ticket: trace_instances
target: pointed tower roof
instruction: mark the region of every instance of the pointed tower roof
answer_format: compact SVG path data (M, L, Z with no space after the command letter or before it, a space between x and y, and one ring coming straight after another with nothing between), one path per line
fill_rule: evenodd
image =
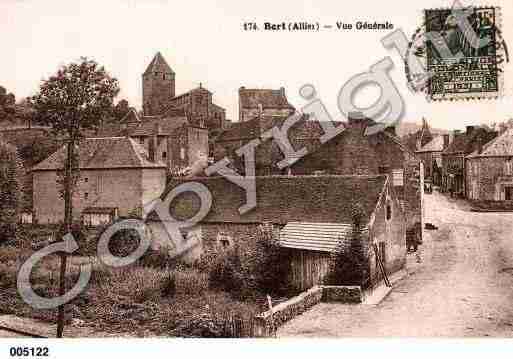
M157 52L157 53L149 65L144 73L144 75L151 73L157 72L162 73L170 73L174 74L174 72L170 67L160 52Z

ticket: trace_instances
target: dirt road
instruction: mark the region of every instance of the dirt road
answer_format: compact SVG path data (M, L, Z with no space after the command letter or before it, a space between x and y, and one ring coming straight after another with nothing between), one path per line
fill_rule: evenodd
M462 201L450 199L435 192L431 195L426 195L426 221L438 226L438 230L426 231L425 240L420 250L421 263L417 263L415 256L408 255L407 277L395 284L393 291L378 305L347 305L322 303L280 328L278 334L282 337L348 337L355 336L372 337L376 336L447 337L488 336L513 337L513 213L480 213L470 212L468 206Z

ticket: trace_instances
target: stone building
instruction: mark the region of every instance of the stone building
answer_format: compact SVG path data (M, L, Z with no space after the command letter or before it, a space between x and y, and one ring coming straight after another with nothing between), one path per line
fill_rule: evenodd
M225 109L214 103L212 93L201 85L197 88L189 91L180 95L176 95L175 90L175 73L168 64L159 51L156 55L142 76L143 86L143 112L144 116L160 116L172 109L178 109L183 110L189 119L198 127L200 121L204 123L210 131L219 131L225 127L227 123Z
M294 113L295 109L288 101L286 96L284 87L282 87L278 90L268 89L247 89L244 87L239 87L239 122L245 122L261 116L272 117L287 117Z
M191 166L200 159L209 155L209 140L208 131L202 122L198 123L191 121L183 109L171 109L165 114L161 116L146 117L136 126L131 127L127 132L128 136L134 139L143 146L154 160L165 164L171 174L182 171Z
M465 172L466 172L466 197L473 200L488 201L513 201L513 129L509 129L501 135L483 146L481 146L466 158Z
M467 126L465 132L455 131L452 142L442 153L442 191L447 191L458 195L465 196L466 192L465 183L465 157L477 150L496 137L498 133L485 127Z
M140 209L145 204L159 197L165 187L166 175L166 166L161 162L152 162L145 148L132 139L124 137L113 137L109 138L89 138L82 140L76 151L78 151L80 176L73 195L73 216L75 220L81 219L84 212L89 219L93 213L98 219L105 218L111 218L116 215L125 216L132 211ZM32 168L33 178L33 207L35 219L40 224L63 222L64 217L64 203L62 198L59 172L63 169L66 156L66 146L63 146L49 157ZM111 212L111 217L102 217ZM96 220L90 218L91 224Z
M424 173L425 179L431 181L432 185L440 186L442 181L442 151L449 146L451 138L449 134L443 135L435 135L433 139L415 152L416 156L423 162L425 171Z
M423 171L420 160L405 146L395 134L393 127L370 136L365 135L366 127L375 123L370 119L361 119L358 114L353 114L347 123L338 125L346 127L343 131L325 144L321 144L319 139L323 133L320 122L309 120L306 115L286 132L295 151L306 147L308 154L295 160L294 164L280 170L277 165L284 157L276 142L272 140L262 141L255 151L255 159L256 175L276 175L285 174L297 176L319 174L348 175L368 175L389 174L394 189L405 210L409 230L420 228L423 221L423 185ZM238 172L244 175L244 158L235 154L236 150L249 142L260 138L265 131L275 126L282 127L286 118L262 116L245 122L234 123L231 128L220 135L215 145L215 161L227 157ZM422 235L422 231L416 230L418 234Z
M351 241L352 209L355 203L360 204L363 210L360 238L366 260L369 286L377 285L382 278L376 259L379 254L389 275L404 266L406 253L404 213L387 176L331 176L270 176L256 177L257 206L241 216L238 209L246 203L245 192L239 187L223 177L195 178L191 180L205 186L212 195L212 204L206 216L193 226L184 230L189 241L195 241L196 245L185 255L185 259L192 261L199 259L202 254L222 252L227 248L237 246L242 256L254 246L259 226L270 223L279 239L280 245L290 253L291 283L301 290L321 283L327 273L330 255L340 241ZM170 212L172 217L181 220L190 218L198 212L200 204L197 196L190 191L174 198L171 202ZM170 246L170 253L179 251L176 245L169 244L163 221L152 213L148 222L154 240L153 247ZM163 196L182 184L186 180L171 180ZM311 261L316 262L315 272L312 265L306 268ZM308 273L299 278L297 273ZM331 233L322 237L321 233Z
M416 228L418 235L422 236L422 232L419 228L423 222L423 167L420 160L403 144L396 135L393 127L369 136L365 135L365 131L368 126L374 124L373 120L363 119L355 115L350 117L345 129L339 135L322 145L318 146L316 150L311 150L307 155L300 159L290 167L290 174L295 175L301 175L319 173L349 175L370 175L387 174L390 178L394 190L406 213L407 227L410 231Z

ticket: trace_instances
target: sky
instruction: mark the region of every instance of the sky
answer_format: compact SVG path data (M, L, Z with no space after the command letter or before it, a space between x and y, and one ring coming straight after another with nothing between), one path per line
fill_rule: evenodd
M141 75L157 51L161 51L176 75L176 93L180 94L202 84L214 94L214 102L227 109L227 117L235 121L238 117L238 90L241 85L247 88L285 88L290 102L299 109L307 103L299 95L300 86L312 83L334 119L340 118L336 100L341 87L354 75L368 71L371 66L389 55L395 63L391 75L406 104L404 121L420 121L424 116L433 127L449 129L463 128L467 125L499 122L513 117L513 64L507 64L505 70L505 97L498 100L480 100L428 103L423 95L410 93L406 86L402 61L397 52L384 48L379 41L391 31L355 31L287 32L243 31L243 22L305 21L325 23L365 21L390 22L410 36L422 23L422 9L450 7L453 0L398 1L329 1L323 0L309 1L287 0L234 1L112 0L62 0L0 0L0 32L3 36L0 60L0 84L20 98L36 93L41 80L53 74L62 65L86 56L99 62L120 82L121 92L118 99L124 98L140 110L142 99ZM513 0L494 0L493 4L501 7L504 38L513 48L513 15ZM372 104L379 94L378 88L369 87L357 97L356 104L363 106ZM463 4L468 5L474 2L467 0Z

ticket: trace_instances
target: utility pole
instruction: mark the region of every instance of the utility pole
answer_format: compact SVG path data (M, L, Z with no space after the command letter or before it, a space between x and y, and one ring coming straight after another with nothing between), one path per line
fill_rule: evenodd
M71 232L72 222L72 214L71 191L74 148L74 144L73 133L71 135L67 145L67 154L65 170L64 187L65 216L64 223L64 233L65 235ZM61 260L60 267L59 290L59 296L64 296L66 289L66 284L67 254L66 252L60 252ZM65 305L64 303L58 307L57 332L57 338L62 338L63 334L65 317Z

